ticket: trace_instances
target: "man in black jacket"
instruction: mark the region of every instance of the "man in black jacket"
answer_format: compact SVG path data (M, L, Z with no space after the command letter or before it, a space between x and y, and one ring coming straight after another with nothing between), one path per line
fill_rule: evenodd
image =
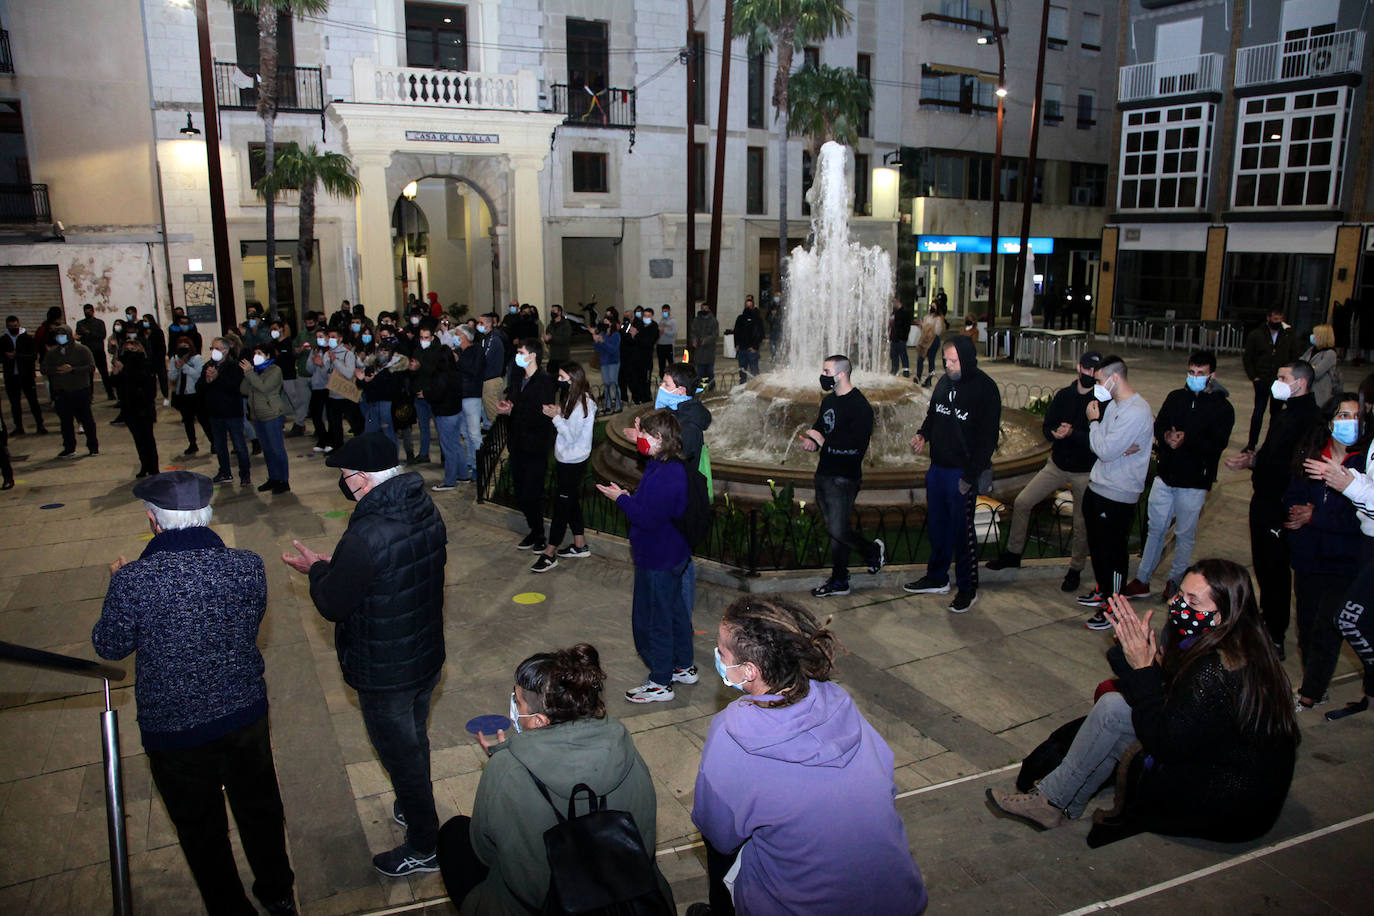
M1158 469L1148 496L1148 534L1136 576L1121 592L1130 599L1150 595L1150 581L1162 555L1164 536L1172 520L1175 532L1174 556L1165 588L1165 601L1171 599L1190 564L1198 520L1234 424L1234 411L1225 388L1216 381L1216 356L1211 350L1193 352L1189 359L1185 387L1171 391L1157 415L1154 426Z
M1052 445L1051 455L1044 466L1015 499L1009 537L1005 551L986 565L991 570L1019 567L1027 536L1030 515L1037 505L1066 486L1073 495L1072 544L1069 567L1061 587L1066 593L1078 589L1088 555L1088 541L1082 507L1089 481L1089 475L1096 458L1089 443L1089 423L1086 413L1087 404L1093 399L1094 371L1102 364L1102 355L1093 351L1085 351L1079 361L1077 380L1056 393L1046 413L1042 426L1043 435Z
M442 612L447 539L445 526L418 473L404 473L396 463L396 447L383 432L373 430L332 451L325 464L341 469L340 490L358 504L332 556L317 554L293 540L297 553L281 555L285 564L309 577L311 598L322 616L335 623L336 650L345 682L355 689L367 734L395 789L394 819L406 828L406 843L372 858L379 873L394 877L437 871L438 819L433 795L427 725L431 696L439 680L445 658Z
M244 405L240 387L243 380L243 372L229 342L223 338L216 338L211 342L210 359L206 362L196 388L204 400L206 413L210 419L213 450L218 460L218 471L213 480L214 484L230 483L233 479L229 462L229 445L231 441L238 464L241 488L250 486L251 459L244 432Z
M913 319L911 307L894 298L888 329L891 374L898 375L899 366L903 377L910 377L909 358L907 347L907 340Z
M630 329L634 357L631 370L630 391L635 404L650 401L650 380L657 343L660 333L652 308L645 308Z
M974 526L975 497L991 487L991 459L1000 435L1001 394L995 382L977 367L976 348L971 338L957 334L942 347L946 373L933 389L927 416L910 445L918 455L929 441L931 465L926 475L927 527L931 550L926 576L902 587L911 594L943 594L949 592L949 564L953 553L958 591L948 610L954 613L965 613L976 600L978 543Z
M1285 655L1283 644L1290 616L1291 572L1285 526L1287 515L1283 500L1289 481L1296 449L1319 417L1311 387L1314 376L1310 363L1299 360L1278 369L1278 376L1270 389L1276 403L1269 429L1259 452L1246 450L1225 460L1225 466L1231 470L1252 469L1253 493L1249 509L1252 562L1266 628L1281 657Z
M41 410L38 402L35 373L38 360L38 349L36 341L20 324L18 317L11 314L6 320L6 333L0 336L0 358L3 362L4 380L12 410L14 422L14 436L24 435L21 399L27 397L37 434L46 434Z
M1265 323L1253 329L1246 335L1243 352L1243 364L1247 377L1251 379L1254 391L1254 402L1246 448L1251 453L1255 450L1263 424L1265 409L1270 402L1270 388L1280 367L1297 358L1300 351L1293 329L1284 323L1284 310L1276 307L1269 310Z
M745 300L744 309L734 322L733 333L741 385L750 378L759 374L759 352L764 336L764 324L755 304L753 295L748 295Z
M554 442L555 432L551 419L543 413L544 405L555 403L555 384L540 366L541 346L537 336L519 342L515 356L515 365L519 374L496 410L509 417L508 445L510 465L517 502L525 517L530 532L517 545L517 549L542 551L546 544L542 502L549 454Z

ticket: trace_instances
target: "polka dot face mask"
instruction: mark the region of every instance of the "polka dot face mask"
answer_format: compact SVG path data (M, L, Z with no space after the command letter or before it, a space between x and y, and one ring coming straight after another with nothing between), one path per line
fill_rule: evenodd
M1190 607L1182 596L1178 596L1168 605L1169 625L1174 627L1181 636L1185 638L1198 636L1206 627L1214 626L1217 610L1205 611Z

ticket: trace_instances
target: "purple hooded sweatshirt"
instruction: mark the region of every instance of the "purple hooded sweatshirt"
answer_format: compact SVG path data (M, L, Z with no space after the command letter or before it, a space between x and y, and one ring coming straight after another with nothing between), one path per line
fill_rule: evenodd
M709 844L726 853L744 844L733 896L739 914L806 913L812 916L868 914L918 914L928 900L921 875L911 855L904 826L894 807L893 754L843 689L833 683L810 681L809 695L794 705L769 710L745 699L731 703L712 720L697 777L692 818Z

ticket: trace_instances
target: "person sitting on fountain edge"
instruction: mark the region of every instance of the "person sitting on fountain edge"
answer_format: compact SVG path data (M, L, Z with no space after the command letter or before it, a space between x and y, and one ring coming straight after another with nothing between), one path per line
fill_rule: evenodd
M964 335L953 335L942 350L946 373L933 389L926 418L910 445L918 455L928 442L931 446L931 465L926 476L927 528L931 549L926 576L902 587L911 594L943 594L949 591L949 562L954 553L958 591L948 610L954 613L965 613L976 600L978 543L974 528L974 513L977 495L991 488L991 459L998 442L1001 404L1000 392L995 382L977 366L975 341Z
M832 552L832 574L826 582L811 590L814 597L849 595L848 557L852 549L868 562L868 572L876 574L884 566L885 546L882 540L867 541L851 524L852 511L862 481L862 463L870 442L874 421L874 411L861 391L851 384L851 361L842 354L825 358L819 384L825 393L815 424L798 437L803 450L821 452L814 479L815 493L830 537Z

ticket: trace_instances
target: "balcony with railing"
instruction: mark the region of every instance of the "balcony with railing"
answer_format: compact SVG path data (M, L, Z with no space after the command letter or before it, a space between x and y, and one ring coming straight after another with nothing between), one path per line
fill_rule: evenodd
M9 34L8 30L0 30L0 73L9 74L14 74L14 69L10 46Z
M51 213L48 195L48 188L46 184L0 184L0 224L41 224L51 222Z
M1236 60L1235 86L1239 88L1270 83L1361 73L1364 52L1365 32L1358 30L1346 30L1242 48L1238 50Z
M511 111L539 111L537 82L531 70L521 70L514 74L472 71L439 70L375 64L371 59L361 58L354 61L354 93L356 102L420 106L438 109L457 109Z
M1149 99L1206 92L1221 92L1223 56L1214 52L1190 57L1148 62L1121 67L1119 75L1118 102L1124 103Z
M284 113L298 112L318 114L324 111L322 73L319 67L286 67L278 70L277 91L277 111ZM217 105L224 110L256 110L258 99L257 76L240 68L236 62L215 61L214 66Z
M636 125L636 90L610 87L595 91L584 85L553 84L550 88L552 112L565 115L565 125L629 129L633 130Z

